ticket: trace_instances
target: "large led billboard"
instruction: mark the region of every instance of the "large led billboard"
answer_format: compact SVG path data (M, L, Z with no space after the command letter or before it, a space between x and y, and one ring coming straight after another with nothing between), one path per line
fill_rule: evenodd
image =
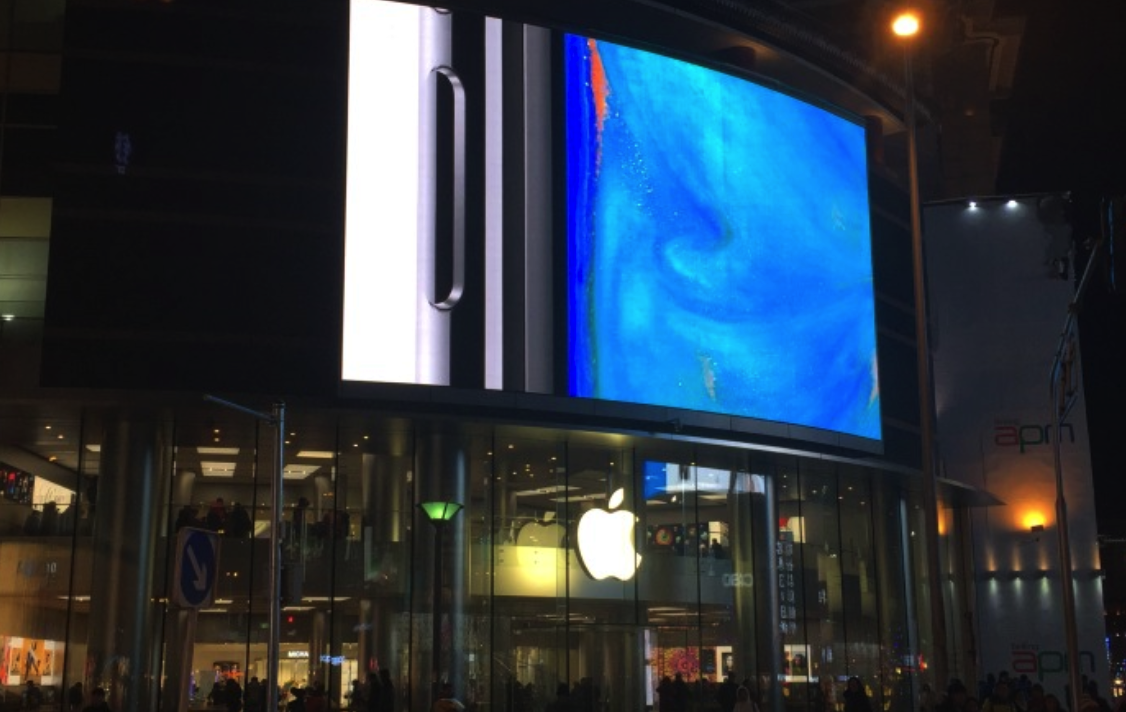
M639 49L468 14L381 0L352 0L342 380L529 392L699 411L793 424L879 441L881 435L864 129L853 121L739 77Z
M570 35L565 37L568 354L569 395L701 410L797 424L876 439L881 434L864 129L833 113L728 74L621 45Z

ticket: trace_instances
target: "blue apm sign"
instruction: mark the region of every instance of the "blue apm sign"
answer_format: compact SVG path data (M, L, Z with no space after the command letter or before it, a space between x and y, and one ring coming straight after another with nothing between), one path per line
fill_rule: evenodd
M198 608L211 605L214 599L214 591L218 565L219 539L216 533L202 529L184 528L177 533L176 561L174 571L174 593L175 601L181 608Z

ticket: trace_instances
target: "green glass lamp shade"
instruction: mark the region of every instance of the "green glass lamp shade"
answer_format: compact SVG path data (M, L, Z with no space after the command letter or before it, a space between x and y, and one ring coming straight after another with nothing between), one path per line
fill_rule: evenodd
M440 524L448 522L463 508L462 504L454 502L430 501L428 502L423 502L418 505L423 511L431 522L435 524Z

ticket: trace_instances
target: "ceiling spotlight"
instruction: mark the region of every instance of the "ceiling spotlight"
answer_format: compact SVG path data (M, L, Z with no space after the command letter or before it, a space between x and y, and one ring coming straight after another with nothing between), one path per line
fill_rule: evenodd
M1010 199L1005 205L1009 208L1014 208L1018 206L1018 202L1014 199Z
M971 209L977 209L978 205L976 201L969 201L968 206Z

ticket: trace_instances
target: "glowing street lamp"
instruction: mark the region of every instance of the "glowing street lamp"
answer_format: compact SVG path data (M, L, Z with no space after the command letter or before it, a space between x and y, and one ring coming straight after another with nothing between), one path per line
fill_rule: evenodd
M432 694L436 700L441 686L441 636L442 568L443 532L446 527L464 506L458 502L428 501L417 504L433 526L435 531L434 570L433 580L432 669Z
M894 18L891 26L894 34L901 37L911 37L915 35L919 32L921 25L918 15L912 12L904 12Z

